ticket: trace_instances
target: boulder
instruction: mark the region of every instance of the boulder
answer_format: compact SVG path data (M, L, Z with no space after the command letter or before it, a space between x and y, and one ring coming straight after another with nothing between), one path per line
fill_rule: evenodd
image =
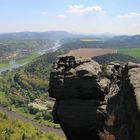
M103 91L102 93L101 87L103 87L103 82L100 82L102 78L102 73L101 66L96 62L88 58L88 59L85 58L81 59L70 56L68 56L60 58L54 65L56 65L55 66L50 75L50 87L49 92L51 97L58 99L70 99L74 98L87 99L94 99L103 100L104 98ZM104 87L105 85L105 80L104 82Z
M106 104L104 104L105 91L110 81L106 78L103 75L101 67L98 63L88 58L76 58L72 56L67 57L67 56L59 59L54 65L54 67L50 75L50 84L49 95L54 98L56 98L55 107L54 105L53 114L55 123L60 123L60 124L62 128L65 133L68 140L83 140L87 139L89 140L98 139L98 133L103 130L104 123L106 116Z
M137 64L129 62L123 66L121 64L114 62L109 63L102 66L96 62L88 58L78 58L71 56L67 56L61 58L54 64L53 69L50 75L50 83L49 92L49 96L56 99L55 104L53 110L53 114L54 122L60 124L68 140L140 140L140 76L140 64Z

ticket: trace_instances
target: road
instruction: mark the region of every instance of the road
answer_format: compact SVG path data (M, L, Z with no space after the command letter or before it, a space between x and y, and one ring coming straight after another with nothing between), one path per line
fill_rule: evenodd
M27 118L24 117L12 111L11 111L4 107L0 106L0 112L5 113L8 117L16 120L20 120L24 122L30 123L34 126L40 130L44 132L53 132L60 136L61 137L65 138L65 136L62 130L60 129L51 128L45 125L41 124L40 124L37 122L31 119Z

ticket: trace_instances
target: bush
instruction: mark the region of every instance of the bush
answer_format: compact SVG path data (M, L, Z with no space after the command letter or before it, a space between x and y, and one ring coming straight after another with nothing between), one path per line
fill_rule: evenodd
M29 108L29 113L31 114L35 114L39 112L39 109L37 108L35 108L31 106Z

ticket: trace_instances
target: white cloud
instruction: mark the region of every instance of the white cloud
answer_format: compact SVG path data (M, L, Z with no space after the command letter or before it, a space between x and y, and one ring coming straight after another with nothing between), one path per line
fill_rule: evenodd
M140 17L140 13L132 12L129 13L117 16L119 17L117 18L128 19L129 18Z
M48 12L44 11L40 13L43 15L47 15L47 13Z
M66 18L66 15L59 14L61 15L57 15L56 18L62 19Z
M69 5L67 12L70 13L77 14L81 14L93 12L101 12L102 10L103 9L99 6L90 6L86 7L83 5L71 5L70 7Z

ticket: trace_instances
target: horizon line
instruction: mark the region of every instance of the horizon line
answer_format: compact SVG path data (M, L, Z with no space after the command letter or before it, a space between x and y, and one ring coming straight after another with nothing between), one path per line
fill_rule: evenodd
M5 34L20 33L40 33L55 32L64 32L74 34L76 34L83 35L81 34L86 35L100 35L98 36L103 35L110 35L114 36L123 35L129 35L127 36L131 35L129 36L134 35L140 35L140 34L136 33L137 34L133 34L129 33L131 34L127 33L126 34L124 33L119 33L105 32L99 32L93 33L79 32L73 32L62 30L49 30L47 31L20 31L6 32L8 31L4 32L0 32L0 34Z

